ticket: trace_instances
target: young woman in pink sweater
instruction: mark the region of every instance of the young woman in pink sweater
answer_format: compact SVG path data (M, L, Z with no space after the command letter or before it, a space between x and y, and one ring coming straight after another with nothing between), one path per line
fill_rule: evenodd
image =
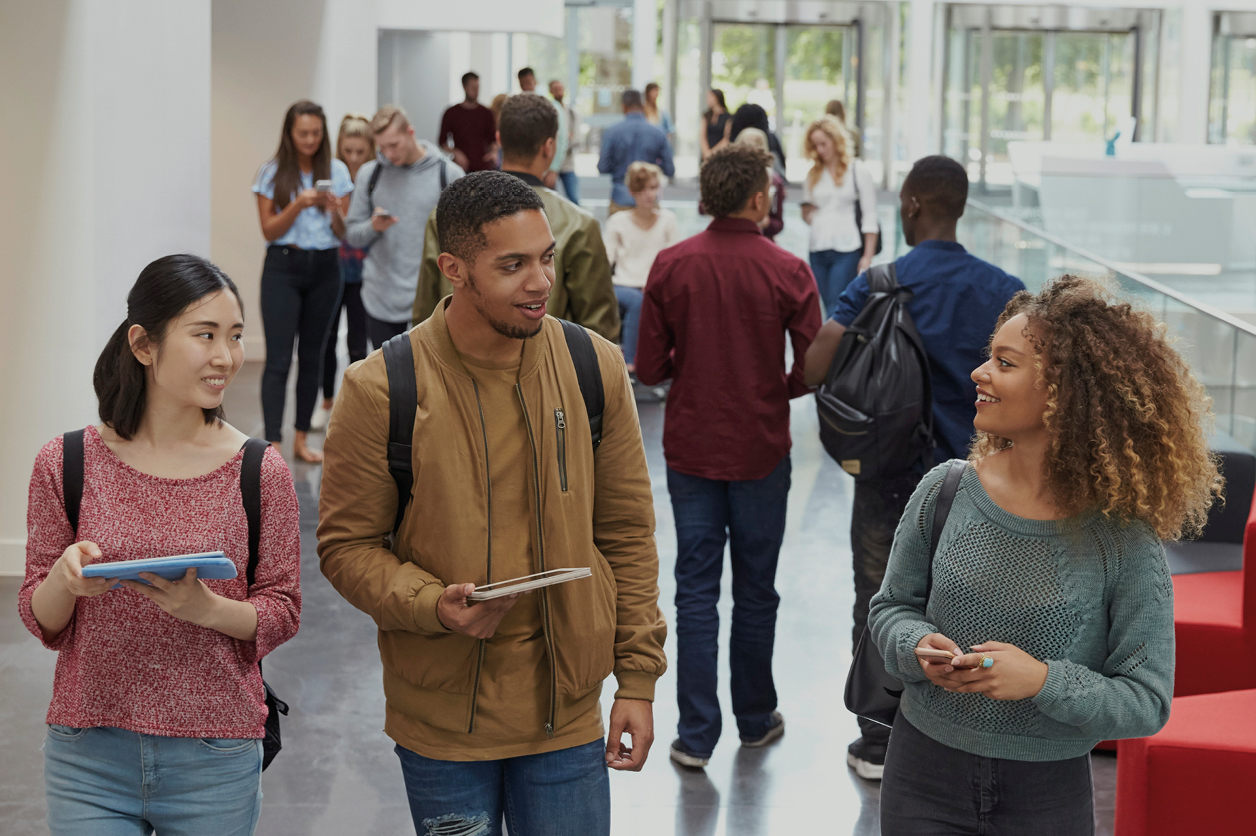
M249 531L240 486L246 436L223 421L222 395L242 365L244 316L237 288L217 267L196 256L176 255L149 263L128 295L128 318L112 336L95 366L94 380L102 423L83 431L83 490L76 531L67 517L63 487L63 438L53 439L37 455L29 491L27 565L18 605L27 629L59 655L44 750L49 824L53 835L158 833L252 834L260 811L261 742L267 711L258 660L297 633L300 612L298 507L289 470L276 450L267 447L261 463L261 521L255 577L248 583ZM123 561L220 550L238 567L235 579L201 581L192 568L177 582L146 575L152 584L83 577L81 568L95 561Z

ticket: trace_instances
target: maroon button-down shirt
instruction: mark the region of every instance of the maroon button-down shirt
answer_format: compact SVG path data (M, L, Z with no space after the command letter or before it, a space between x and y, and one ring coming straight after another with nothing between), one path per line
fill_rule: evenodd
M803 382L803 359L822 322L817 287L807 264L764 237L752 220L720 217L706 231L661 252L655 260L644 291L636 358L637 377L646 385L673 378L673 386L667 400L663 441L668 467L685 474L721 481L753 480L768 476L791 448L789 400L811 391ZM785 362L785 335L793 342L794 367L787 373Z

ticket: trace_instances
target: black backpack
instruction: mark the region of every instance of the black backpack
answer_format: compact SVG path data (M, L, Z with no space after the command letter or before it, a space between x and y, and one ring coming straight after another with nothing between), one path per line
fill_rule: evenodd
M816 393L822 445L839 464L858 481L879 481L931 465L934 446L930 367L922 341L906 308L912 294L898 285L893 263L874 266L866 272L870 293L860 313L845 332L825 378Z
M397 486L398 501L393 530L394 537L399 529L411 498L413 484L412 443L417 407L417 394L413 350L408 331L385 341L382 349L386 367L389 389L389 429L388 458L389 470ZM591 337L585 328L569 321L559 320L576 372L581 393L587 411L594 451L599 447L602 436L602 421L605 403L603 383Z
M246 441L241 469L240 488L248 525L249 555L246 576L249 587L253 586L258 560L261 524L261 466L268 443L264 439L251 438ZM84 429L63 434L63 468L62 483L65 511L76 538L84 486L85 459L84 454ZM267 768L282 747L278 714L289 714L289 706L278 698L263 678L267 714L263 742L263 771ZM261 661L257 665L261 673Z

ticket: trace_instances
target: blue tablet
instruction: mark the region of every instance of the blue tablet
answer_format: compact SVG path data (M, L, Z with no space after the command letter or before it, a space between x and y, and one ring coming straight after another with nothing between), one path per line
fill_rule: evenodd
M189 568L197 568L197 578L204 580L230 579L237 577L237 567L222 551L135 560L92 563L82 568L82 576L87 577L116 578L147 582L139 576L141 572L151 573L168 580L181 580Z

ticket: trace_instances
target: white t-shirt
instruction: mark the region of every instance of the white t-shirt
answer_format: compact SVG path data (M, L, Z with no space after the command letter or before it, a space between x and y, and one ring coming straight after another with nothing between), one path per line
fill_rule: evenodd
M654 224L649 230L642 229L633 218L634 212L630 210L615 213L607 220L603 230L603 235L608 258L613 267L613 283L622 286L642 288L646 285L650 269L658 252L681 241L677 216L668 209L660 208Z
M862 233L874 233L878 231L876 187L870 172L861 160L855 159L843 177L843 182L838 186L826 167L813 189L805 180L803 202L813 204L818 208L813 212L810 228L810 252L830 250L849 252L863 249ZM856 180L862 213L862 229L857 229L855 220Z

